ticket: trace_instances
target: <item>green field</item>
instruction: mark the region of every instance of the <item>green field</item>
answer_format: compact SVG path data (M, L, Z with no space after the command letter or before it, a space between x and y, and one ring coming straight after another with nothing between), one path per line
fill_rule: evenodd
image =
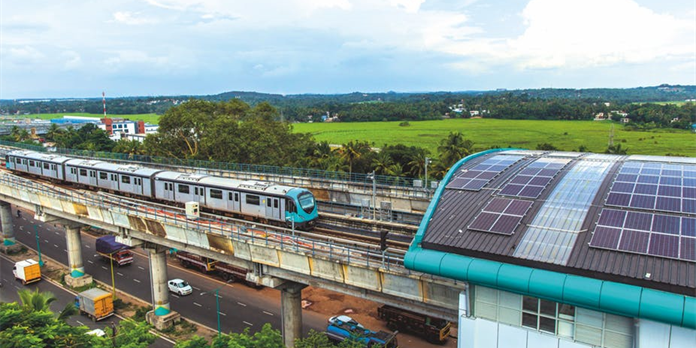
M365 140L377 147L381 147L385 144L401 144L426 148L434 155L437 150L438 143L450 132L461 132L465 138L473 141L477 150L482 150L495 146L534 149L541 143L549 143L564 151L573 151L583 145L593 152L605 152L611 131L611 123L590 121L547 121L480 119L451 119L438 121L414 121L405 127L399 126L400 122L336 123L310 123L294 124L294 132L311 132L317 141L326 141L332 144L344 144L351 140ZM614 124L614 144L621 144L621 148L628 148L628 154L665 155L667 154L696 157L696 134L685 130L668 129L649 131L625 131L622 125Z
M67 115L72 116L82 116L98 118L103 118L103 114L76 113L73 112L69 113L45 114L33 114L20 116L24 118L41 119L51 119L62 118ZM148 123L154 124L158 124L159 118L160 116L156 114L145 114L123 115L107 115L108 117L115 118L125 118L134 121L142 120Z

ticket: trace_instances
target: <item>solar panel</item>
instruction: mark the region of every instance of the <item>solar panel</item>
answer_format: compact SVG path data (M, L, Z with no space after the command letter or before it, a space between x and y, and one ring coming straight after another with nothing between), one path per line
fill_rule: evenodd
M509 235L513 234L515 230L520 223L522 219L531 206L533 202L513 199L499 198L493 198L476 217L467 229Z
M446 188L453 189L475 191L479 191L495 177L510 166L524 157L522 156L497 155L487 159L471 168L462 170L457 173L451 181L447 184Z
M620 207L681 213L696 214L696 165L686 164L676 164L626 161L622 166L614 182L607 198L606 205Z
M601 212L589 246L598 248L642 254L688 261L696 261L696 218L684 216L668 215L653 213L627 211L605 208Z
M512 196L536 199L540 196L544 189L558 172L572 160L565 158L541 158L531 163L514 177L500 190L499 195Z

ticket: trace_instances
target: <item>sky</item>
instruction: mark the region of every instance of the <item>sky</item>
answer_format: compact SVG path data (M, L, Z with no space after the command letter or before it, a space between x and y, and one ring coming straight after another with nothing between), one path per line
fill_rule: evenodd
M108 97L216 94L229 91L251 91L280 94L374 92L418 92L542 88L624 88L670 84L696 85L696 0L274 0L235 1L227 0L1 0L0 5L0 99L101 97L103 91Z

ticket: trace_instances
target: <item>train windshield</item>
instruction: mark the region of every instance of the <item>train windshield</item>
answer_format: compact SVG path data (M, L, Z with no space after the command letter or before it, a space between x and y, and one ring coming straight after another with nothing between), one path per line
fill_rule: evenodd
M307 213L311 213L314 209L315 205L315 201L314 196L310 193L302 193L304 194L300 194L298 198L300 207Z

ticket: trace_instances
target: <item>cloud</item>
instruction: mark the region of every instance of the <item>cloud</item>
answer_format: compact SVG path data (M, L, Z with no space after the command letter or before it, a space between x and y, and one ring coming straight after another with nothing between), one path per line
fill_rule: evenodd
M522 16L526 25L526 30L522 35L506 43L513 57L521 58L517 64L518 68L547 68L603 66L621 63L645 63L659 58L694 57L693 33L696 29L696 23L678 19L670 15L657 13L630 0L580 0L566 1L544 0L532 0L522 12Z
M113 15L114 21L117 22L129 25L134 25L153 24L158 22L154 19L141 17L141 14L138 12L134 13L130 12L115 12Z
M72 51L67 51L60 54L64 61L63 66L64 71L65 70L73 70L81 67L82 65L82 61L81 57L78 52Z

